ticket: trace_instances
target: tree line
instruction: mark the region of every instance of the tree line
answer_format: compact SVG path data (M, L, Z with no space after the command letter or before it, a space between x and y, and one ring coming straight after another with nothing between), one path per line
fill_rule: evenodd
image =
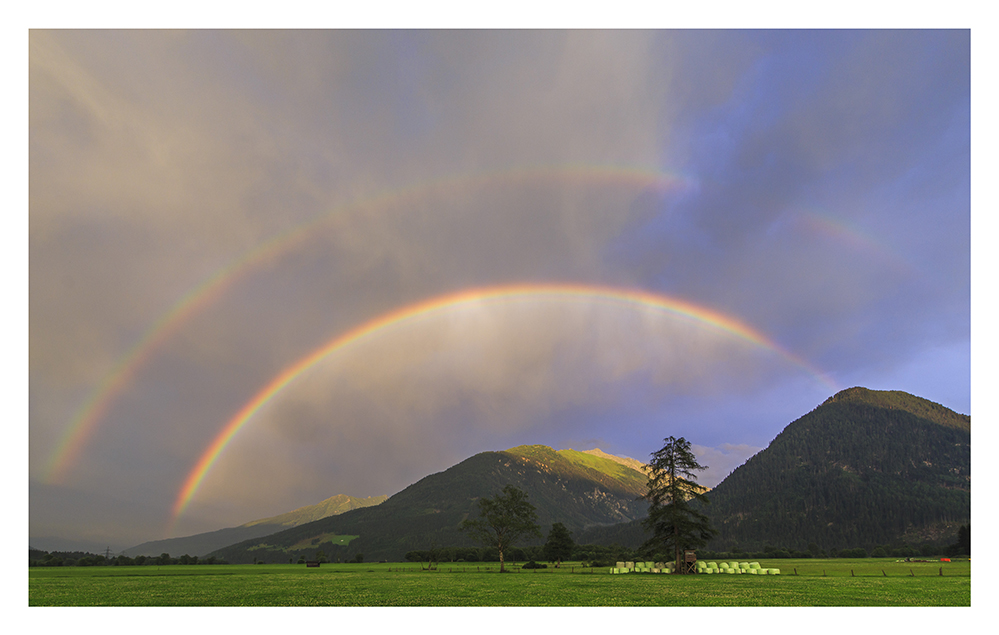
M140 555L133 558L122 555L109 557L105 555L79 551L67 552L56 551L50 552L29 548L29 566L34 567L67 566L152 566L175 565L204 565L229 564L224 560L212 556L200 559L196 556L184 555L177 557L171 557L167 552L155 557Z

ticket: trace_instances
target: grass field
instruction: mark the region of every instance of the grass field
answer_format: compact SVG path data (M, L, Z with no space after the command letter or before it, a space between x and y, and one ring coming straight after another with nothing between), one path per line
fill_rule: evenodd
M569 562L561 569L516 570L500 575L496 563L444 563L435 571L423 571L415 564L325 564L316 569L301 565L228 565L29 568L28 606L414 606L418 607L505 606L611 607L648 606L971 606L970 562L899 563L892 559L824 560L760 560L761 566L781 569L779 576L723 575L680 576L644 574L610 575L607 569L591 570Z

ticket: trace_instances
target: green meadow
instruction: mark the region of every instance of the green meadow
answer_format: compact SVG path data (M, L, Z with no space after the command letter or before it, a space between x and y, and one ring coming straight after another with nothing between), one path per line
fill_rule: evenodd
M592 569L569 563L558 569L518 569L500 575L497 563L445 563L433 571L422 570L417 564L324 564L317 569L299 565L192 565L116 567L34 567L29 569L29 606L400 606L429 607L494 606L620 607L629 606L971 606L971 561L911 563L869 558L853 560L760 560L761 566L781 569L781 576L641 574L611 575L608 568Z

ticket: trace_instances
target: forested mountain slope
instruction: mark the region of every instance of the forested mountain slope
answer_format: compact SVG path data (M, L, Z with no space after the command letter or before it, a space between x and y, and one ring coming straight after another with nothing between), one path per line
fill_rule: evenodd
M766 448L738 468L711 492L707 512L719 534L709 548L758 550L770 545L805 551L811 544L825 550L938 540L953 536L957 525L970 522L970 416L958 414L938 404L900 391L876 391L853 387L836 394L814 410L787 426Z

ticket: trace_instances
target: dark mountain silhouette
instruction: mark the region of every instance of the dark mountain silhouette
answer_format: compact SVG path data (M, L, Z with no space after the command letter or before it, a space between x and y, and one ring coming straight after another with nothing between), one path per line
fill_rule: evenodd
M825 551L882 545L944 544L952 540L959 526L970 522L970 416L958 414L938 404L900 391L877 391L857 387L841 391L810 412L787 426L765 449L749 459L707 495L711 503L704 508L719 534L707 547L715 551L764 551L768 546L800 551L819 550ZM579 541L636 547L647 537L638 522L593 529L578 536Z
M959 525L970 521L970 416L958 414L938 404L900 391L873 391L861 387L843 390L809 413L787 426L767 447L738 468L711 492L708 512L720 534L713 544L716 548L738 547L753 550L772 545L805 551L811 544L825 550L950 539Z

